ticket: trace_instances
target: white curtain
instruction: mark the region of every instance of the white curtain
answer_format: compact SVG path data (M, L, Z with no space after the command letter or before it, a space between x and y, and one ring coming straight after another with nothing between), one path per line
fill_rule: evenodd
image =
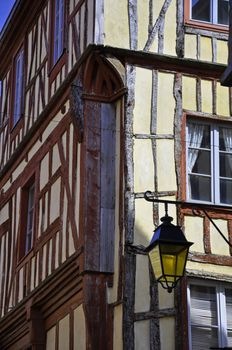
M198 157L199 149L195 149L198 148L201 146L202 139L203 137L204 127L203 125L195 124L190 123L188 127L188 149L189 147L188 156L188 173L192 172L192 170ZM192 148L193 146L194 148L194 149Z
M232 129L226 128L222 128L222 132L225 145L225 148L227 152L232 152ZM232 157L230 156L227 157L228 161L228 165L229 165L231 172L232 170Z

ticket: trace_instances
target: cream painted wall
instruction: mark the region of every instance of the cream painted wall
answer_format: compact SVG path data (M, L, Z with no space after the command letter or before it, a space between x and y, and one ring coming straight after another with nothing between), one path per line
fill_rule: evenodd
M173 94L174 74L169 73L165 73L159 72L158 75L158 86L157 109L157 134L173 134L173 130L174 128L173 123L174 119L175 101Z
M70 318L69 313L68 315L59 321L59 335L58 346L58 350L70 350L70 333L69 329L70 325Z
M46 338L46 350L55 350L56 348L56 327L52 327L47 333Z
M150 349L150 321L146 321L148 320L144 321L135 322L135 328L134 326L135 332L135 350L146 350Z
M114 307L114 312L113 327L114 331L113 338L113 350L122 350L123 348L123 344L122 340L123 336L122 331L122 316L123 318L122 311L122 304L118 305L119 306Z
M86 350L86 335L85 318L83 308L83 306L81 305L74 310L74 339L73 350Z
M213 114L213 96L212 85L212 81L208 80L203 80L202 78L201 83L201 88L202 106L202 112Z
M149 261L147 256L137 254L136 259L136 273L135 294L135 312L142 312L149 311L150 309L150 289L149 266Z
M161 350L175 350L175 318L173 317L166 317L160 319L160 336L161 346Z
M197 55L197 36L194 34L185 34L185 58L187 58L196 59Z
M196 78L191 77L187 76L183 76L182 81L182 89L183 107L184 109L196 111Z
M203 61L212 61L212 39L208 37L201 36L200 43L200 60Z
M210 234L212 255L213 254L225 255L230 256L229 246L220 235L211 222L210 227ZM225 220L213 219L214 222L224 235L227 239L229 239L228 234L228 224L227 220Z
M175 170L174 155L174 144L173 140L163 140L159 139L161 140L157 140L157 166L158 186L158 190L161 191L176 191L177 189L176 176ZM167 165L168 167L168 173L167 170Z
M137 67L136 70L135 93L134 121L134 133L141 133L150 134L151 107L152 82L152 70L145 69Z
M231 266L225 266L209 264L204 264L196 262L190 261L188 261L186 267L186 271L192 274L198 275L198 277L203 276L207 277L210 275L215 275L215 279L216 278L220 280L220 276L221 276L221 280L225 280L225 275L232 283L232 271Z
M108 0L104 2L104 44L107 45L125 48L129 48L129 30L128 13L127 9L128 5L126 0Z
M153 230L154 230L153 219L153 209L152 204L146 201L142 198L143 199L136 199L135 204L135 223L134 242L135 244L140 245L140 244L146 246L148 245L151 239Z
M229 108L229 88L220 85L220 82L218 82L217 85L217 99L216 103L217 107L217 114L223 116L228 116L230 115Z
M204 249L203 234L204 230L203 223L203 218L199 217L185 216L184 220L185 232L185 233L187 240L194 243L190 248L190 251L201 252L199 253L204 253Z
M153 162L152 147L151 142L150 140L142 139L135 139L134 142L134 176L135 182L134 186L135 188L135 192L141 192L154 187L154 169Z

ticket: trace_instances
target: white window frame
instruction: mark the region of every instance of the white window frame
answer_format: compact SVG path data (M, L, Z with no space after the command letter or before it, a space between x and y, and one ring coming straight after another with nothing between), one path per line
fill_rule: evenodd
M54 9L54 19L55 17L54 24L54 40L53 51L54 49L53 56L53 63L55 64L63 53L64 45L64 10L65 0L55 0Z
M186 189L187 197L188 201L193 202L205 203L209 204L210 203L220 205L226 205L230 206L232 203L227 204L220 201L220 178L219 147L219 127L225 127L232 130L232 123L231 126L226 123L209 122L201 120L197 120L192 118L188 118L186 125ZM210 156L211 164L210 174L211 178L211 201L206 201L194 199L190 198L190 190L188 180L189 175L188 168L188 147L189 143L188 134L189 123L191 122L197 124L210 126L210 143L211 143L210 147L211 157Z
M22 47L15 58L15 64L14 62L15 71L15 80L14 85L15 89L14 90L13 121L13 126L15 126L18 121L21 117L22 113L23 101L23 90L24 70L24 50Z
M231 285L221 282L217 281L199 280L195 281L191 279L188 284L187 291L188 313L188 330L189 346L189 350L193 350L192 346L192 342L191 319L191 303L190 286L192 285L212 287L215 287L217 306L217 319L218 339L218 347L224 347L228 346L227 337L226 335L227 331L227 321L226 308L226 304L225 289L232 289Z
M209 23L214 25L218 25L227 27L229 26L224 24L218 23L218 0L210 0L210 21L205 21L192 18L192 14L193 0L190 0L190 16L191 20L204 23ZM224 0L227 1L229 4L229 0Z

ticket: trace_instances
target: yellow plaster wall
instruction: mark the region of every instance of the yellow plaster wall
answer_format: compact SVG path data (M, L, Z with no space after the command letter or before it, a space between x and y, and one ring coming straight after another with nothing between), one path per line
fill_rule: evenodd
M129 34L128 11L128 6L127 1L123 0L105 0L104 3L104 27L105 37L104 44L107 45L125 48L129 48Z
M145 133L150 134L151 105L152 81L152 71L150 70L137 67L136 70L135 93L135 97L134 120L134 133Z
M122 309L122 305L119 305L114 308L113 331L114 329L113 340L113 350L122 350L123 348L123 344L122 340L123 336L122 331L122 314L123 310Z
M176 177L174 159L174 144L173 140L163 140L159 139L161 140L157 140L157 164L158 186L158 190L161 191L177 191Z
M175 100L173 94L173 85L174 75L170 73L161 73L161 71L158 75L158 86L157 109L157 134L173 134L173 124L175 104Z
M58 350L69 350L70 348L70 334L69 330L70 324L70 319L68 314L67 316L60 320L59 325L59 337L58 346Z
M134 173L135 185L134 183L135 192L142 192L150 188L154 188L154 170L152 150L151 142L150 140L142 139L135 139L134 142Z
M228 116L230 115L229 108L229 88L220 85L220 82L218 82L217 85L217 103L216 101L217 109L217 114L223 116Z
M136 199L135 204L135 227L134 240L134 244L147 246L149 243L151 239L153 230L154 230L153 219L153 208L151 203L146 201L142 198L140 199Z
M197 41L196 43L197 36L194 34L185 34L185 58L187 58L196 59L197 55Z
M210 232L211 246L212 254L225 255L226 255L230 256L229 247L229 246L220 235L211 222L210 227ZM228 224L227 220L221 220L213 219L214 222L225 236L228 240L229 239L228 234Z
M173 308L174 306L174 293L167 293L167 289L166 291L158 282L158 291L159 303L159 307L160 309Z
M166 13L165 19L164 30L164 54L172 55L175 56L176 54L176 2L172 1Z
M134 332L135 334L135 350L141 350L150 349L150 321L146 320L147 321L141 321L135 322Z
M183 107L184 109L196 111L196 79L191 77L185 76L183 76L182 81L182 91L183 103Z
M202 105L202 112L209 113L213 113L213 96L212 85L212 81L206 80L201 80L201 87Z
M142 0L144 1L139 1L137 2L138 10L138 50L143 50L146 42L148 38L148 34L149 18L149 0Z
M203 234L204 230L203 223L203 218L199 217L185 216L184 223L185 229L185 233L187 240L194 243L190 248L191 251L200 252L200 253L204 253L204 249Z
M83 308L83 306L81 305L74 310L74 339L73 350L85 350L86 348L86 333L85 318Z
M212 39L208 37L201 36L200 39L200 59L203 61L212 61Z
M227 64L228 56L228 45L227 41L219 40L218 38L217 43L217 63Z
M135 294L135 312L142 312L149 311L150 307L150 287L149 268L149 264L148 257L143 255L137 255L136 258L136 273Z
M52 327L47 333L46 338L46 350L56 350L56 327Z
M229 277L231 280L232 282L232 270L231 266L225 266L209 264L205 264L189 261L188 260L186 267L186 271L193 272L193 271L198 274L200 275L207 276L210 274L213 274L218 277L216 278L218 279L222 274ZM222 278L224 281L224 276Z
M173 317L165 317L160 319L160 336L161 350L175 350L175 318Z

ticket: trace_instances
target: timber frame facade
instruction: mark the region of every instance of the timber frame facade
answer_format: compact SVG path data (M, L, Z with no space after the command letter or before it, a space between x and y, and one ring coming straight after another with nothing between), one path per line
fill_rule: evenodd
M228 26L206 25L190 19L191 0L17 0L0 36L0 320L0 350L143 350L195 350L191 335L190 284L199 282L221 284L229 289L232 281L232 250L222 241L206 216L201 211L196 217L189 206L173 208L171 213L176 223L183 227L188 240L194 241L189 257L186 277L171 295L158 286L152 274L147 255L141 253L140 245L148 245L153 230L163 215L162 205L147 203L143 198L146 190L151 190L156 198L190 201L187 158L188 149L187 132L190 122L228 128L232 121L232 95L230 87L221 86L220 78L226 66L227 56ZM232 243L232 213L230 207L221 209L212 196L207 202L207 211ZM216 345L226 347L226 336Z

